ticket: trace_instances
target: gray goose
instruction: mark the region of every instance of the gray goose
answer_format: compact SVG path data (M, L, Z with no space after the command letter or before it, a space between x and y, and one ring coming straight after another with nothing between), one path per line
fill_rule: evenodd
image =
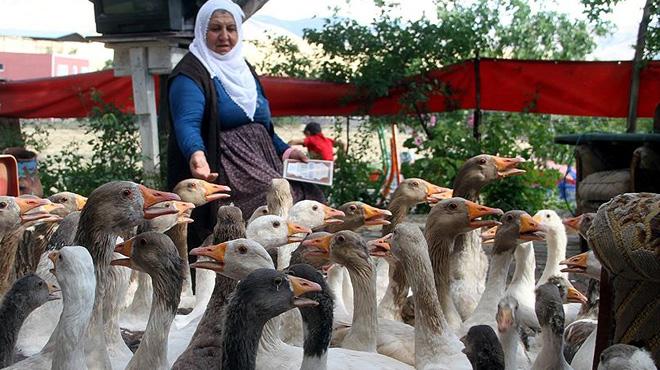
M32 311L46 302L50 299L56 299L50 294L55 292L55 287L46 283L43 279L33 274L29 274L15 281L5 296L0 304L0 320L3 324L0 330L0 367L5 367L14 364L15 346L20 328L27 317Z
M127 370L151 369L164 370L169 369L167 357L168 350L167 335L178 308L183 281L182 260L178 255L178 251L169 237L157 232L146 232L138 235L133 238L118 245L114 251L130 258L117 259L110 262L114 265L125 266L145 272L151 277L153 286L153 295L150 315L148 323L140 344L137 350L126 367Z
M424 203L436 204L439 200L450 197L452 193L451 189L440 187L422 179L416 178L410 178L401 182L400 184L392 195L388 208L392 215L388 220L391 223L383 225L382 232L383 236L389 234L397 224L405 220L411 208L417 204ZM402 310L410 289L406 281L405 274L397 261L391 259L387 259L389 266L389 280L386 292L378 307L378 316L388 319L402 321Z
M532 366L532 370L549 369L568 370L573 368L566 361L563 354L564 309L563 308L563 301L559 290L555 284L549 282L540 286L536 290L536 313L542 331L541 335L542 347Z
M492 328L488 325L477 325L470 328L468 332L461 340L465 346L464 352L470 361L474 370L505 370L504 356L502 348L497 336Z
M488 260L481 246L479 231L475 231L458 236L454 244L454 250L451 255L451 293L459 314L463 320L467 319L476 307L480 297L485 288L485 281L488 268ZM522 174L524 170L516 168L522 159L501 157L483 154L468 159L460 168L453 184L455 197L460 197L473 202L478 202L479 194L482 188L491 182L511 176ZM463 266L471 266L470 270L463 268Z
M133 356L121 337L118 322L119 303L117 281L118 271L111 269L110 264L118 235L128 233L144 220L171 213L169 209L150 210L149 207L157 203L170 200L180 200L176 194L157 191L128 181L113 181L100 186L91 193L86 204L81 212L79 224L74 242L87 248L94 262L97 283L92 317L87 331L86 340L87 363L90 367L108 370L112 369L109 350L121 367Z
M258 345L262 330L267 321L276 316L296 307L304 307L318 304L317 302L307 298L301 298L302 294L321 291L321 287L317 284L301 278L290 276L272 269L258 269L251 273L239 283L226 308L225 326L223 332L223 369L242 369L251 370L255 369Z

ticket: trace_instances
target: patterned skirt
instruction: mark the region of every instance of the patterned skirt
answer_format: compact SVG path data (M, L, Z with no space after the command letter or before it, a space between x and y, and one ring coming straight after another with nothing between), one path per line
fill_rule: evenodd
M270 136L262 124L249 124L230 130L220 132L219 146L220 152L218 183L229 186L232 190L231 197L227 200L227 204L232 203L241 209L245 219L249 218L256 208L266 204L266 194L273 178L282 178L282 161L276 152ZM298 182L289 180L291 187L294 202L305 199L315 200L325 202L324 196L319 187L313 184Z

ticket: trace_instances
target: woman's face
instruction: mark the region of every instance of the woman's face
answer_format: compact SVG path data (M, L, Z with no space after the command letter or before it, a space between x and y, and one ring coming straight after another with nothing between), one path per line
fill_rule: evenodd
M215 11L210 18L206 35L206 43L208 48L213 51L222 55L227 53L233 49L238 40L238 33L237 26L233 17L230 13L219 11Z

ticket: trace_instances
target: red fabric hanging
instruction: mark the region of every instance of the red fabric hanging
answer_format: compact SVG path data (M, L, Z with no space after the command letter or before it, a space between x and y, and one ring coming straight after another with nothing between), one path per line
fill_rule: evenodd
M526 112L584 116L627 117L632 62L527 61L494 59L481 59L479 63L480 79L481 109L514 112ZM114 77L111 70L63 77L0 83L0 116L22 118L62 118L87 116L95 103L90 97L94 91L106 102L111 102L127 112L133 112L131 77ZM270 77L260 79L269 98L273 116L319 115L340 116L364 114L364 102L357 98L358 92L354 86L320 81ZM476 107L475 61L471 60L429 72L425 77L437 80L439 87L426 102L419 102L425 111L440 112L458 109L471 109ZM639 99L637 117L652 117L655 107L660 101L660 61L651 61L641 70ZM399 101L406 91L404 87L391 89L389 95L374 102L366 113L372 115L390 115L400 113L402 109Z

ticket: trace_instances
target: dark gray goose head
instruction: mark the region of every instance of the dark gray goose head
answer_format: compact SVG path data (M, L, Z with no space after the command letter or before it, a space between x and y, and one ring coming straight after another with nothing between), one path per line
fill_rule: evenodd
M256 354L263 327L268 320L293 308L319 304L309 298L301 298L302 294L322 290L318 284L271 269L258 269L251 273L238 284L226 308L223 348L223 369L245 369L250 370L255 368Z
M493 329L487 325L475 325L470 328L467 333L461 340L465 346L463 350L470 362L474 370L504 370L504 354L500 343Z
M650 354L647 350L632 345L624 344L614 344L603 351L600 356L598 370L658 370Z

